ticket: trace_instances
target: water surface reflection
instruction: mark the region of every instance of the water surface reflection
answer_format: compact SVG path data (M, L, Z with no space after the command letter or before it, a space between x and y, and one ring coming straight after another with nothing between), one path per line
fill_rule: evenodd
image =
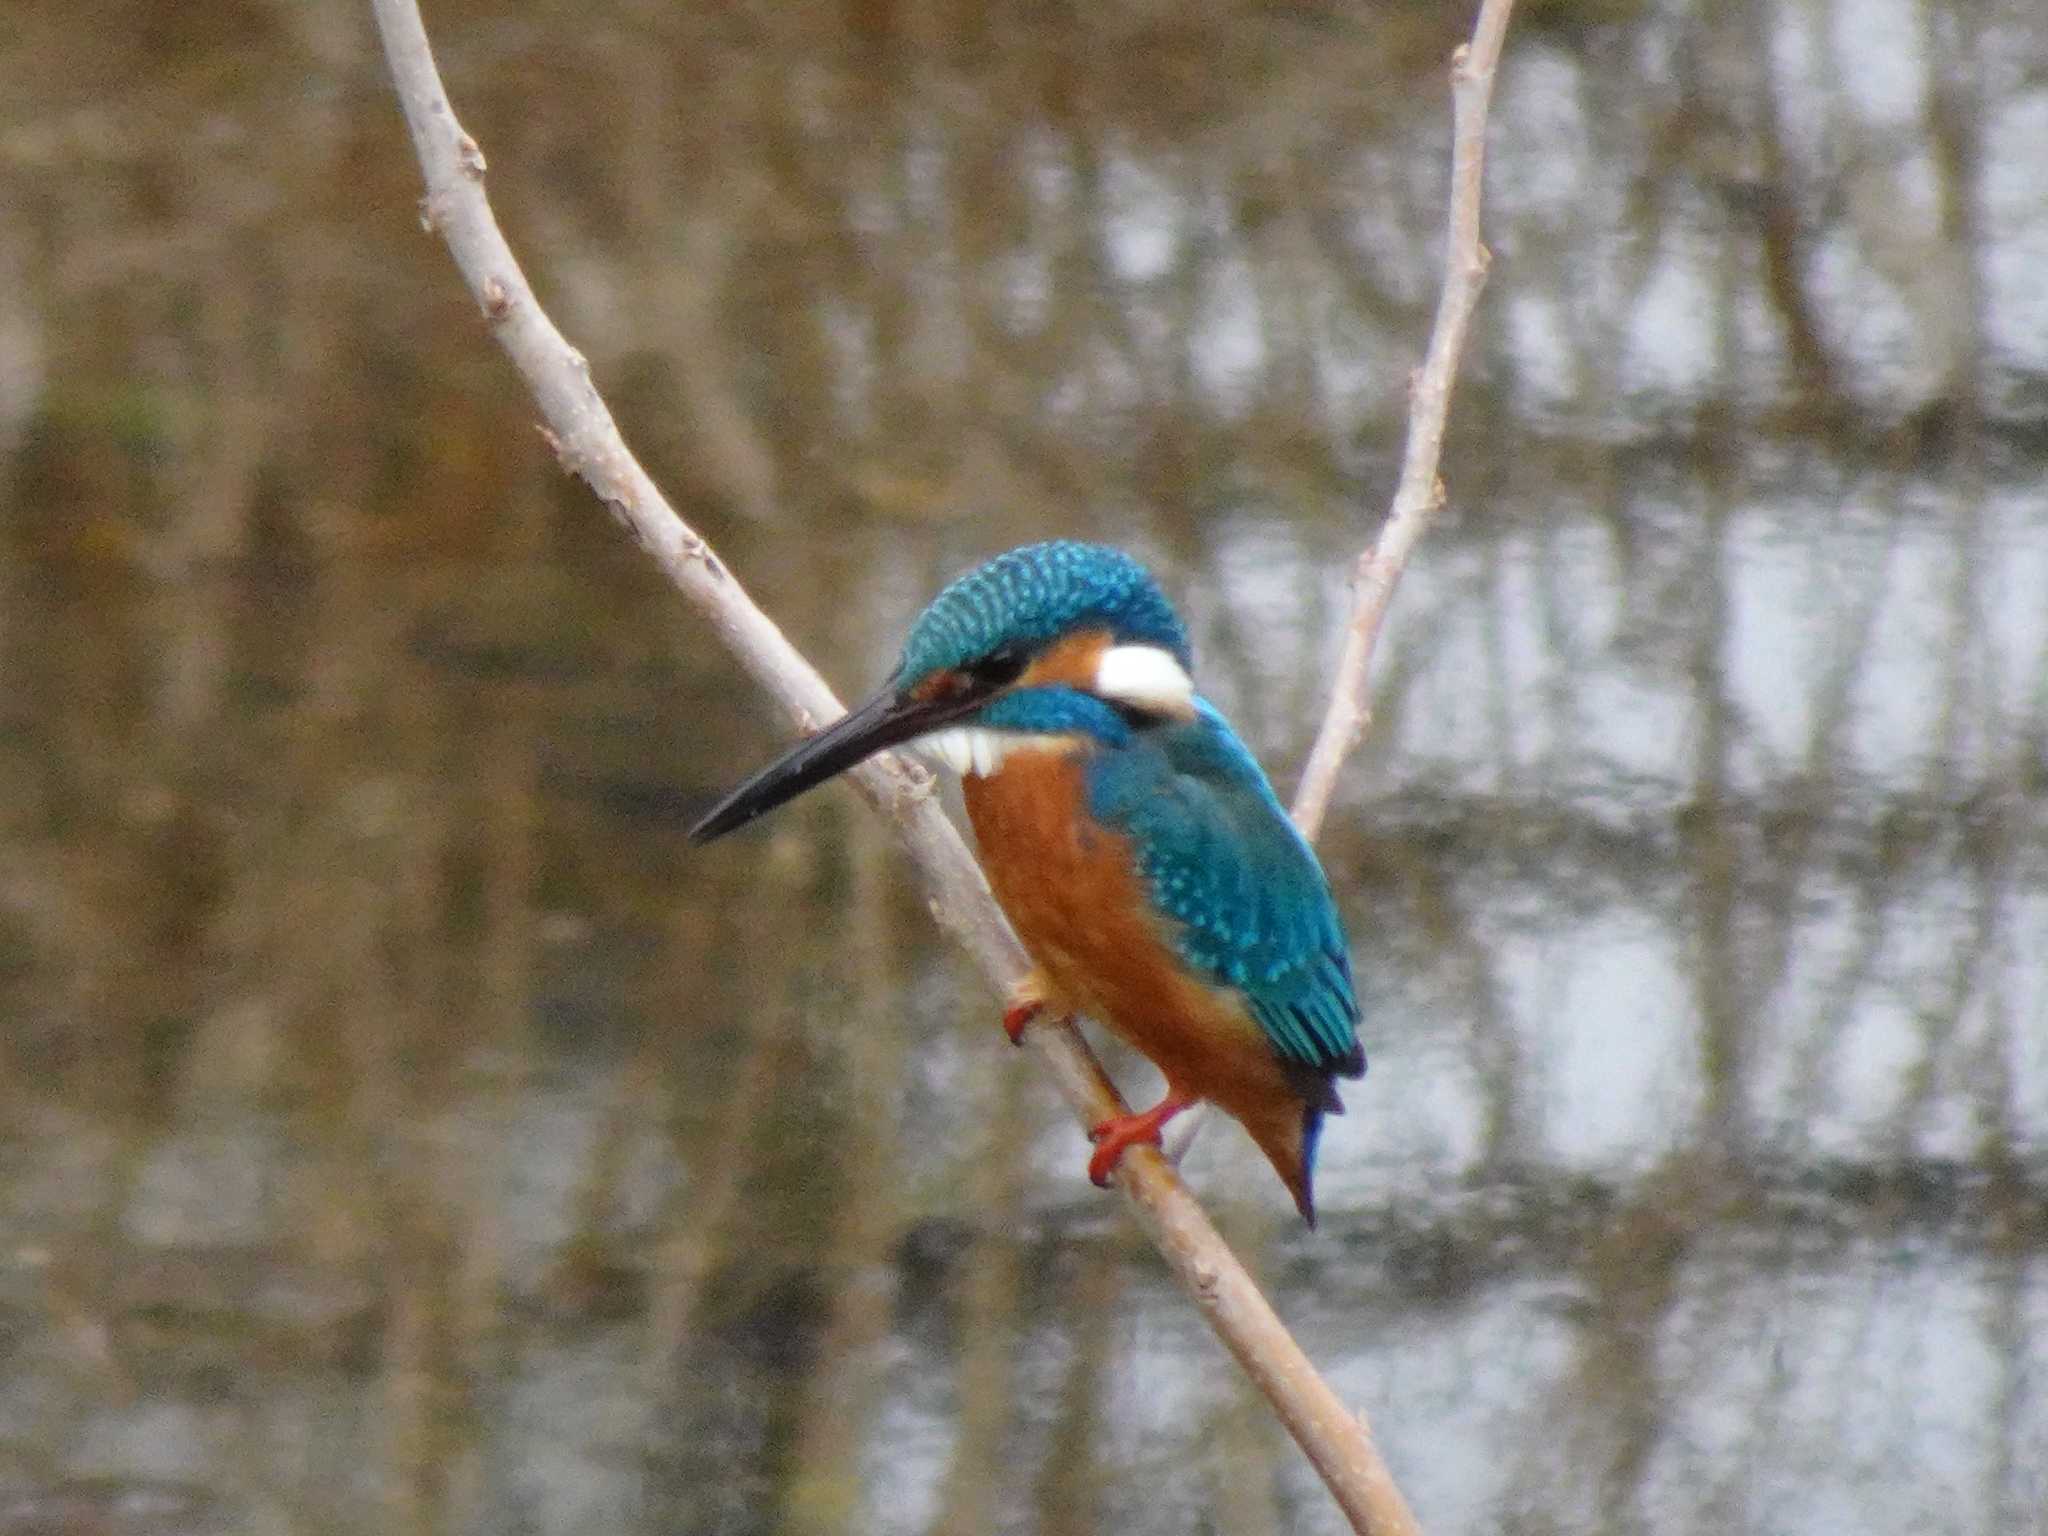
M679 830L775 733L711 640L547 458L526 403L413 212L416 178L357 6L35 14L0 49L0 920L1 1530L1335 1531L1336 1515L1120 1214L1080 1178L1081 1138L1015 1055L870 819L831 793L708 853ZM1383 653L1374 727L1323 840L1355 936L1375 1069L1325 1142L1322 1233L1303 1233L1233 1126L1205 1130L1187 1172L1381 1442L1430 1531L2029 1531L2048 1507L2048 494L2048 187L2038 155L2048 30L2024 3L1659 4L1528 5L1497 104L1493 279L1447 462L1453 505L1403 589ZM1208 687L1287 782L1306 749L1360 532L1390 491L1406 381L1432 302L1445 125L1432 70L1465 18L1443 8L708 8L630 3L517 16L468 0L430 16L507 222L658 475L845 691L865 690L936 583L990 549L1061 532L1140 550L1186 604Z

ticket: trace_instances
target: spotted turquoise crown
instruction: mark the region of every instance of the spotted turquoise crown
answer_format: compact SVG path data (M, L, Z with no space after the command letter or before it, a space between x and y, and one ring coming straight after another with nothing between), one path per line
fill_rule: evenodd
M915 623L905 643L897 676L902 685L978 660L1004 645L1031 652L1067 632L1093 628L1107 630L1115 642L1154 645L1171 652L1185 669L1192 661L1184 628L1147 570L1130 556L1110 547L1060 540L1024 546L991 559L944 588Z

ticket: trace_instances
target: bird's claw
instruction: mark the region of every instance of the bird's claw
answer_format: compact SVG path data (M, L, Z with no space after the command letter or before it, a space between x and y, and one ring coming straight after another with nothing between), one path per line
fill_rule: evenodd
M1026 1028L1045 1008L1050 996L1048 983L1042 972L1033 969L1013 988L1002 1021L1003 1030L1013 1046L1021 1046Z
M1002 1019L1002 1027L1012 1046L1022 1046L1025 1029L1043 1009L1044 1003L1039 998L1013 1003L1005 1012Z
M1121 1115L1100 1122L1089 1129L1088 1138L1096 1145L1088 1165L1089 1179L1098 1187L1107 1188L1111 1175L1126 1149L1137 1144L1161 1145L1163 1126L1169 1119L1194 1103L1195 1099L1170 1095L1154 1107L1141 1113Z
M1104 1124L1089 1130L1089 1140L1097 1145L1089 1161L1087 1170L1090 1181L1098 1188L1109 1188L1111 1172L1129 1143L1125 1142L1114 1142L1106 1147L1102 1144L1109 1128Z

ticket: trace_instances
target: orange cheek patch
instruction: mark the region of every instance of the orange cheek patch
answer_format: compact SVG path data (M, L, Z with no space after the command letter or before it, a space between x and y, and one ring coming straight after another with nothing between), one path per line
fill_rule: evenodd
M967 681L958 671L940 671L922 680L910 690L911 697L920 702L930 702L956 696L967 686Z
M1093 690L1101 655L1111 646L1111 637L1106 630L1089 630L1065 636L1037 656L1020 677L1019 686L1025 687L1063 684L1083 690Z

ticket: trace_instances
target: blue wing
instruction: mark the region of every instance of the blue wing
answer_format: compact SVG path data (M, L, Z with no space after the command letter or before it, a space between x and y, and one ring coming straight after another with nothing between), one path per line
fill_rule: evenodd
M1286 815L1254 758L1212 707L1200 700L1195 721L1141 731L1127 746L1096 755L1089 770L1090 808L1099 819L1132 838L1141 872L1157 905L1178 925L1179 952L1198 972L1243 994L1252 1015L1283 1057L1314 1071L1355 1075L1365 1066L1356 1035L1358 1013L1344 933L1321 866Z

